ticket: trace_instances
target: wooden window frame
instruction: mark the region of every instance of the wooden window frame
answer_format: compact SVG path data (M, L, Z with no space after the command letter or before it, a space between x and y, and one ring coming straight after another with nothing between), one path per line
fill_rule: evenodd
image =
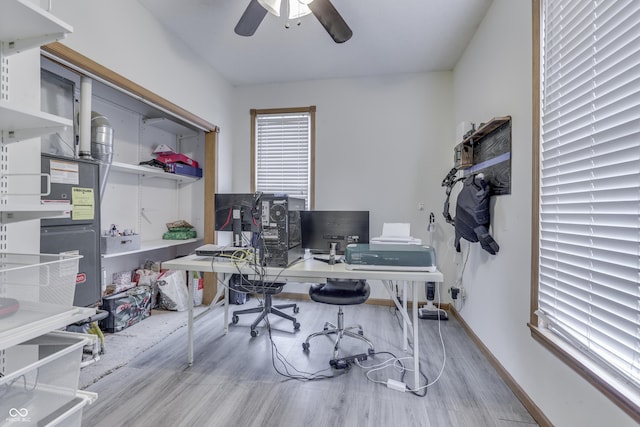
M276 108L270 109L250 109L251 126L251 132L250 136L251 140L251 154L250 158L251 164L251 192L256 192L256 187L255 183L256 179L256 128L255 124L257 115L264 114L310 113L310 172L309 195L309 209L313 211L315 204L315 140L316 122L315 120L316 106L310 106L308 107Z
M541 93L541 71L540 49L542 0L532 0L532 125L532 211L531 240L531 280L530 319L528 324L532 337L598 390L632 418L640 424L640 408L619 390L595 374L586 357L580 355L579 351L573 352L550 334L539 327L539 319L535 312L538 306L539 260L539 238L540 232L539 219L540 211L539 206L540 190L539 186L540 178L540 158Z

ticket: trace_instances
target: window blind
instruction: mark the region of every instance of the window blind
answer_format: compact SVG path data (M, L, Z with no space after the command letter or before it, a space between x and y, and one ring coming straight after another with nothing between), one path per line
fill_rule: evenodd
M256 114L255 151L256 161L255 190L267 193L285 193L289 195L305 199L306 206L309 207L310 181L310 113L265 114Z
M640 49L640 2L636 0L543 0L541 76L540 209L538 313L551 329L610 372L614 372L635 387L640 387Z

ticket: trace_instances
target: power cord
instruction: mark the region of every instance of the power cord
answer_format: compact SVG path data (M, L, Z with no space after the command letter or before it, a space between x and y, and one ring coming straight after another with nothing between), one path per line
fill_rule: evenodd
M400 382L390 379L386 381L374 380L367 374L367 378L371 381L402 391L407 391L417 396L422 397L426 396L428 388L436 384L441 377L446 366L446 349L441 329L442 321L439 315L437 319L438 325L438 334L443 354L442 363L438 374L434 380L430 382L422 370L419 373L421 377L425 379L426 385L412 389L407 388L405 383L403 382L406 372L412 372L414 371L402 365L402 374ZM384 369L390 366L394 366L396 362L407 359L412 360L412 357L396 358L395 356L389 361L384 363L384 366L378 367L377 365L370 368L375 368L372 372ZM403 319L400 318L396 310L391 310L397 322L399 328L403 328ZM441 303L441 295L439 287L436 287L436 294L438 305ZM407 336L407 341L410 348L414 350L413 341ZM419 393L424 390L423 394ZM363 365L362 367L366 369Z
M342 375L333 373L331 375L323 374L323 372L331 371L331 368L327 368L314 372L308 372L302 371L297 368L282 355L279 351L273 337L271 327L267 316L265 321L271 346L272 365L276 373L286 378L305 382L308 381L313 381L333 378ZM277 367L276 360L280 363L285 372ZM289 370L295 371L293 373Z
M471 248L469 244L466 249L466 255L462 244L461 247L461 252L463 253L464 257L461 269L459 269L454 286L452 288L458 289L458 298L452 298L455 310L460 313L464 307L465 303L466 292L464 291L464 287L463 278L466 267L468 261ZM462 301L458 304L457 302L458 300Z

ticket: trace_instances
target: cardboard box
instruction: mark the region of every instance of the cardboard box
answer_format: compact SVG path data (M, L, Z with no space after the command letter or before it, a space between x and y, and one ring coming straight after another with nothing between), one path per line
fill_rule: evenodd
M140 235L134 234L135 235L121 236L101 236L101 254L110 254L131 251L140 249L141 245Z
M151 312L151 302L152 292L150 286L137 286L122 293L103 298L102 309L109 312L108 317L100 321L100 326L102 330L111 333L118 332L135 324L150 316Z
M185 164L179 163L171 163L166 165L166 171L177 174L190 176L194 176L199 178L202 177L202 169L198 167L193 167Z
M198 169L199 165L198 162L190 158L183 154L175 153L167 153L165 154L159 154L156 159L161 162L166 164L175 163L183 163L187 165L191 166Z

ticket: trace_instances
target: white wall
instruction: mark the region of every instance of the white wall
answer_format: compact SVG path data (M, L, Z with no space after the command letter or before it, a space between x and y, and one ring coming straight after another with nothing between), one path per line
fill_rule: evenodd
M372 78L327 80L237 88L234 100L233 191L250 191L250 109L309 106L316 105L316 178L315 209L370 210L372 236L380 236L383 222L410 222L413 236L427 239L426 225L430 211L435 212L440 227L444 227L441 215L444 193L440 183L452 165L453 153L450 144L454 138L452 111L451 72L424 74L410 74ZM387 297L383 290L378 289L373 297ZM419 211L417 203L424 203L425 211ZM448 252L438 249L438 254Z
M495 197L492 215L492 233L501 248L497 256L489 255L476 245L472 247L464 275L464 284L467 296L461 315L483 342L555 426L635 425L633 421L600 393L533 340L526 325L529 318L530 291L531 217L532 69L531 4L529 0L494 0L491 8L453 73L454 109L454 122L468 121L479 123L497 116L512 115L512 195Z

